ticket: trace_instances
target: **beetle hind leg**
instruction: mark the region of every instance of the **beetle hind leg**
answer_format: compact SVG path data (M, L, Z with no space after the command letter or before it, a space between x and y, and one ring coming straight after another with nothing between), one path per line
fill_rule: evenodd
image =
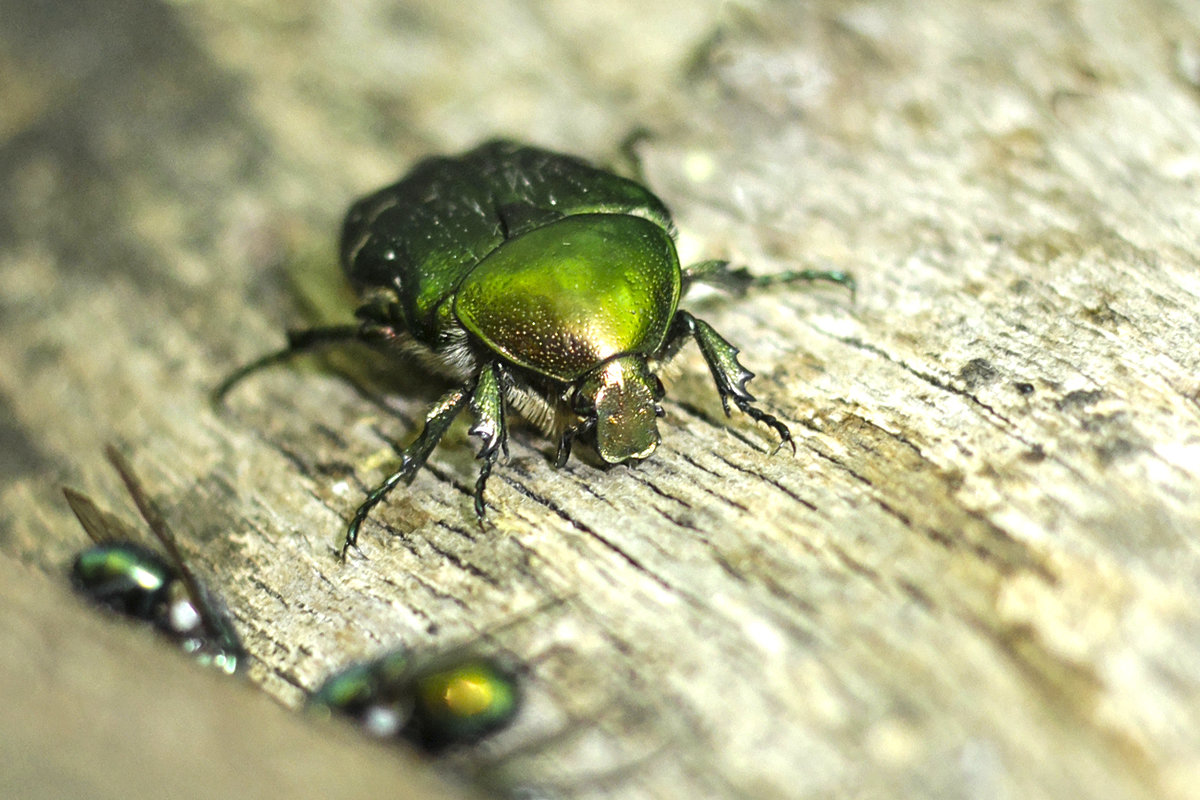
M251 374L267 367L281 363L293 357L329 344L359 340L369 340L369 336L365 335L361 325L342 325L287 331L287 345L283 348L260 357L238 368L228 375L210 394L210 402L215 406L220 406L233 387Z
M683 270L683 277L686 283L698 282L707 284L741 297L750 289L782 284L795 283L829 282L846 287L854 298L857 286L855 279L851 274L838 270L815 270L811 269L788 271L771 275L755 275L744 267L732 268L730 262L722 260L709 260L690 265Z
M730 414L730 402L753 419L772 428L780 438L780 447L786 443L795 451L795 444L788 427L773 415L763 411L754 405L755 398L744 385L755 376L737 360L739 350L717 333L712 326L681 309L676 314L667 342L662 351L661 359L666 360L675 354L689 336L696 341L709 368L719 394L726 416Z
M367 495L348 527L341 553L343 560L349 549L356 548L359 530L373 508L381 502L401 481L408 483L426 462L435 447L445 434L450 425L467 403L468 399L467 388L459 387L443 395L428 414L422 432L402 453L400 467Z
M362 321L356 325L335 325L287 331L287 344L281 349L266 354L234 370L210 394L210 403L215 407L220 407L228 393L245 378L262 369L279 364L294 357L326 346L356 341L375 346L395 341L400 338L382 311L373 306L364 306L356 312Z

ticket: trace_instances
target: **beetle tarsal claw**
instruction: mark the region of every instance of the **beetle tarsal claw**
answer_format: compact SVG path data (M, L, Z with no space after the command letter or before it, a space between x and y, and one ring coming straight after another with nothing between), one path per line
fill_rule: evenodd
M780 440L772 451L772 455L779 452L785 444L790 447L793 456L796 454L797 450L795 441L788 430L781 422L776 429L780 436Z
M790 446L794 455L796 451L796 445L787 425L779 420L775 416L761 410L747 402L738 402L739 408L758 422L765 424L773 429L781 440L772 451L772 455L780 450L785 443Z
M369 560L368 556L355 544L345 542L341 548L333 550L344 563L348 553L351 552L358 558L364 560Z

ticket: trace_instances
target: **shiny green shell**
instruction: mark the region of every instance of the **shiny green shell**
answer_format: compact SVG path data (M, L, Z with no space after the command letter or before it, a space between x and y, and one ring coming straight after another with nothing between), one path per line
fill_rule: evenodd
M159 622L168 598L170 584L178 579L177 572L160 556L148 548L129 542L111 542L96 545L81 552L72 563L71 581L78 591L103 606L144 621Z
M309 711L321 715L339 714L351 718L373 736L402 738L428 752L437 752L450 747L470 744L508 725L518 712L520 704L519 684L513 672L488 657L453 654L428 662L414 660L406 649L398 649L371 661L353 665L332 676L309 698Z
M470 658L423 672L414 682L415 700L411 738L430 751L458 744L474 742L510 723L519 709L520 697L516 677L490 659Z
M575 158L503 141L495 140L458 157L437 157L420 163L400 181L354 203L344 224L341 252L344 270L358 289L384 288L395 292L401 326L418 341L436 347L450 326L463 325L512 362L563 381L573 380L605 358L620 352L651 353L660 345L676 309L681 281L670 216L662 202L643 186Z
M569 217L531 231L501 246L464 277L454 299L454 310L461 323L490 347L521 366L566 382L577 380L603 361L623 353L652 353L660 346L678 304L681 282L673 241L662 227L637 216L610 214L588 214Z

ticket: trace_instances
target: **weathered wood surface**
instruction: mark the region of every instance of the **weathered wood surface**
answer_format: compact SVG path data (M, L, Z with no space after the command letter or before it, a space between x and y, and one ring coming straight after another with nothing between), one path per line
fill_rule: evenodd
M480 637L528 664L529 712L487 755L492 783L543 783L577 796L1185 798L1200 784L1200 336L1197 232L1200 204L1200 8L1164 2L722 3L140 3L38 4L0 0L0 466L2 556L57 575L84 539L58 491L67 482L131 516L100 446L120 442L166 509L196 565L228 600L254 658L251 680L289 707L335 666L399 643L440 648ZM493 476L487 526L471 517L472 445L460 423L413 485L381 508L365 531L365 558L339 563L332 552L363 490L380 479L440 388L411 365L352 367L359 353L267 371L236 389L223 416L209 409L205 394L231 366L281 344L283 327L305 318L292 286L300 262L333 272L332 242L345 204L420 158L503 133L607 161L636 126L654 131L639 147L649 180L675 210L692 257L732 256L764 272L800 265L835 265L859 276L859 294L791 289L690 304L744 351L756 394L797 433L798 454L771 454L772 438L741 415L726 422L698 355L687 350L669 387L663 447L640 469L600 471L585 461L551 469L552 446L527 429L513 435L511 461ZM71 604L39 622L51 652L74 658L80 611ZM238 687L209 680L214 704ZM144 681L174 692L174 677L152 673ZM351 368L365 391L338 377Z
M456 797L426 775L413 755L404 757L382 744L366 742L351 727L325 721L323 725L287 712L254 688L202 670L146 631L114 623L98 631L94 615L59 581L5 558L0 564L0 675L4 680L4 702L0 704L0 796L24 800L78 798L97 800L166 797L344 798L400 796L452 799Z

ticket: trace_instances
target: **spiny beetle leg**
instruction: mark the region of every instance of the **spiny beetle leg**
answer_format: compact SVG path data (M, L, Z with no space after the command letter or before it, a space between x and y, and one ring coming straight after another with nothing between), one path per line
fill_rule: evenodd
M418 438L403 451L399 468L377 487L370 492L358 509L348 528L341 553L343 559L350 548L356 548L359 529L373 508L385 498L401 481L410 482L424 464L455 418L468 402L468 387L459 387L443 395L427 415L424 427Z
M362 339L361 326L331 326L301 330L287 331L288 343L284 348L265 355L238 368L223 380L211 393L209 402L218 407L232 388L249 375L262 369L282 362L292 357L328 344Z
M374 321L365 319L363 323L355 326L350 325L332 326L287 331L288 344L283 348L265 355L237 369L224 379L210 394L210 402L215 406L221 405L225 397L234 386L249 375L262 369L280 363L293 357L327 345L355 341L359 341L369 344L378 344L396 337L393 330Z
M810 283L820 281L832 283L845 287L850 293L852 303L856 301L857 283L852 274L839 270L822 270L804 269L806 270L788 271L774 275L755 276L752 286L759 287L788 283L805 282Z
M560 469L566 465L572 450L573 441L589 432L596 426L596 420L593 418L576 425L567 427L560 436L555 461L555 468Z
M795 450L795 445L788 427L774 416L757 408L753 403L755 399L745 387L746 383L755 376L737 360L738 349L718 334L712 326L681 309L676 315L671 337L680 341L688 335L695 339L708 366L717 388L725 413L729 414L730 400L742 411L757 421L765 424L774 429L781 439L780 447L786 442ZM678 349L678 344L670 341L665 349L672 352Z
M701 282L724 290L738 296L744 295L749 289L787 283L824 281L843 286L850 290L853 299L856 293L856 280L848 273L837 270L817 270L809 269L785 272L772 275L754 275L746 267L732 268L730 262L722 260L709 260L690 265L683 270L684 280L688 282Z
M503 398L503 373L499 364L493 364L484 368L478 378L470 403L475 421L468 434L480 437L481 445L477 457L482 462L474 493L474 511L481 521L485 512L483 494L487 480L494 464L502 450L507 458L507 434Z

